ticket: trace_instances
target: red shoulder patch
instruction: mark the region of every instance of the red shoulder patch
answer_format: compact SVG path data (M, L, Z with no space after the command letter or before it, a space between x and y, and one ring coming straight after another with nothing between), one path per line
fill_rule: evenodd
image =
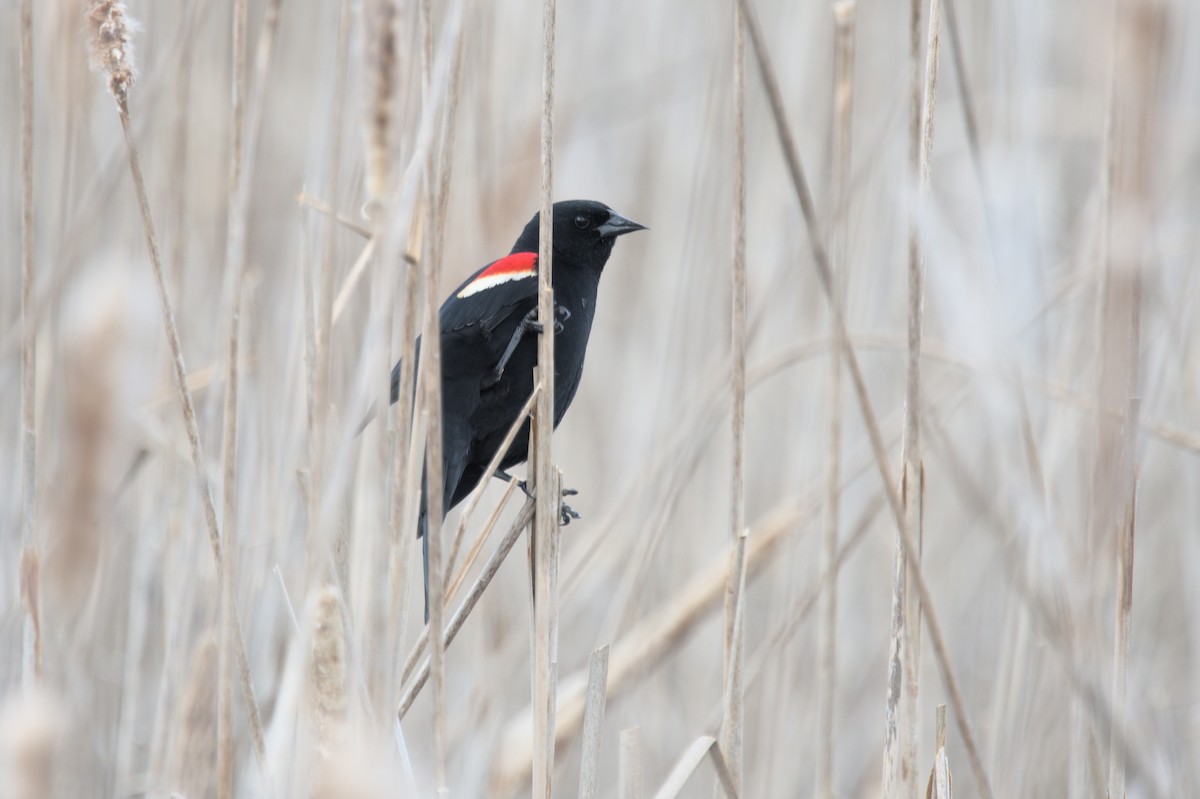
M512 280L536 276L537 253L528 252L516 252L497 260L484 269L469 283L458 292L457 297L463 298Z

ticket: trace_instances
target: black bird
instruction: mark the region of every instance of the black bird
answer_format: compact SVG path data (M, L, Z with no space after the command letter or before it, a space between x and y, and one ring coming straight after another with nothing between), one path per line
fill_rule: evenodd
M485 478L485 470L532 392L538 333L544 328L537 318L537 262L539 247L539 217L536 213L520 234L509 255L487 264L464 281L441 306L439 317L442 369L443 443L443 509L447 512L464 499ZM580 385L586 348L595 313L599 280L617 237L646 227L623 217L602 203L574 199L553 204L553 283L555 302L555 427L561 420ZM530 426L526 423L501 461L499 476L509 480L506 470L527 460ZM423 539L426 609L428 621L428 540L424 486L417 535ZM391 403L398 399L400 363L392 370Z

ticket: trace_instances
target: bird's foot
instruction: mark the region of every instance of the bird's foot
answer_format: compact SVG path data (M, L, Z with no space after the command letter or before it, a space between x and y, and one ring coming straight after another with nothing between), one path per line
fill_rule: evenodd
M515 481L518 488L530 499L535 499L535 491L529 488L528 483L524 480L517 480L504 470L497 470L495 476L507 482ZM560 500L560 522L562 526L568 525L572 519L578 519L582 516L566 503ZM560 491L562 497L578 495L578 490L570 488L564 488Z

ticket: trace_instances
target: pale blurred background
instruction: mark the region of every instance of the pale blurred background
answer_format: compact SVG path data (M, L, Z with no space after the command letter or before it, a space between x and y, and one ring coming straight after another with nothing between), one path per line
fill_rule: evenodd
M1132 165L1146 218L1131 231L1108 218L1107 139L1113 84L1116 7L1134 2L954 0L957 41L943 15L929 194L918 221L926 256L921 414L925 478L923 568L996 796L1101 796L1108 779L1119 519L1128 503L1105 483L1105 372L1132 328L1103 309L1123 298L1138 306L1134 419L1125 394L1112 406L1137 474L1136 550L1125 719L1130 796L1200 796L1200 392L1197 261L1200 176L1200 6L1181 0L1149 4L1164 28L1153 50L1121 63L1142 64L1155 90L1116 107L1141 122L1145 159ZM57 796L214 796L217 582L117 115L101 76L88 73L83 2L55 0L34 6L37 371L37 514L45 684L58 721ZM687 581L729 552L731 487L729 398L733 153L732 3L559 3L554 197L599 199L651 229L620 241L606 270L583 385L553 444L581 519L563 530L560 678L577 672L598 645L642 647L629 633L676 600ZM376 311L401 307L399 258L373 262L331 333L329 454L320 520L311 521L304 273L319 283L327 238L333 236L333 286L340 287L366 240L295 200L304 191L363 225L366 80L362 2L352 2L348 59L336 59L340 2L283 0L261 110L249 204L239 415L237 602L267 743L268 784L258 770L241 693L234 693L236 796L304 795L310 761L303 676L309 626L312 596L331 583L345 601L348 725L361 739L357 772L378 774L397 797L434 789L428 690L403 722L404 760L391 722L399 689L389 676L420 632L419 572L411 567L404 639L392 653L372 633L386 593L390 453L382 420L351 438L389 363ZM752 538L775 509L796 511L778 545L748 581L744 796L814 796L818 772L819 600L829 450L830 316L752 52L747 62L749 358L745 510ZM853 3L853 118L845 208L834 208L834 14L827 0L756 3L825 236L845 236L835 253L850 333L898 475L906 373L909 80L909 4ZM231 143L232 1L133 2L139 70L130 105L219 516L227 318L224 282ZM466 0L461 84L442 280L443 292L508 249L538 205L542 5ZM895 533L849 381L842 390L840 542L868 525L838 573L831 796L880 795ZM530 697L528 570L521 541L446 656L450 796L529 795L509 748ZM0 565L0 694L10 696L9 735L31 728L19 714L24 617L18 583L22 521L18 2L0 8L0 242ZM647 792L657 789L686 745L720 722L723 652L720 594L639 671L609 691L599 795L617 796L618 733L640 724ZM395 162L408 165L421 113L417 3L400 0ZM948 699L926 634L922 636L917 759L921 796L934 758L934 707ZM951 713L948 754L960 796L980 795ZM576 734L558 749L556 795L575 795L581 748ZM253 106L264 0L250 0L247 39ZM450 3L434 3L435 62L448 63ZM1085 700L1062 667L1066 648L1100 700ZM467 529L470 542L505 487L495 480ZM682 795L710 796L712 772L703 765ZM333 135L341 126L340 189L331 196ZM977 123L977 161L967 136L964 96ZM1032 610L1030 596L1051 597L1052 624ZM520 505L510 501L496 538Z

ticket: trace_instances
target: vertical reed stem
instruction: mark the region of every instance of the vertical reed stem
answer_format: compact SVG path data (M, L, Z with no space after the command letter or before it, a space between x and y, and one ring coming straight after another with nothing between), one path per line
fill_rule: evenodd
M443 459L441 355L438 307L441 246L438 189L438 179L435 173L436 148L431 145L425 157L423 184L424 205L428 235L424 236L425 288L424 330L420 362L422 394L422 415L426 423L426 542L428 554L427 575L429 628L436 633L443 629L444 583L442 576ZM435 788L442 794L446 789L445 645L441 634L432 634L430 647L431 657ZM422 113L433 114L432 60L433 24L431 0L421 0L419 6L422 54Z
M743 684L744 650L740 625L736 624L743 599L745 550L745 462L746 318L746 265L745 261L746 217L745 88L745 27L741 8L733 3L734 28L733 55L734 107L733 195L732 200L731 329L732 371L731 458L730 570L726 581L723 649L725 701L720 740L721 749L739 793L742 785L743 715Z
M42 674L39 589L40 567L36 527L37 451L36 422L36 351L37 321L33 299L35 248L33 173L33 149L32 0L21 0L19 15L20 56L21 174L21 220L20 224L22 268L21 277L22 356L21 365L22 511L22 550L19 580L25 615L22 636L22 683L29 690Z
M552 277L553 239L553 146L556 0L543 0L543 57L540 150L541 181L538 274L538 318L544 321L544 333L538 337L536 383L544 387L537 397L532 428L533 437L532 468L536 490L534 522L532 529L534 632L532 673L534 742L533 799L549 799L552 793L554 746L553 702L557 655L556 625L558 594L555 560L558 547L560 497L556 485L551 444L555 405L554 360L554 302Z
M834 793L833 764L834 713L836 692L837 562L841 491L842 399L842 348L838 344L830 352L829 417L825 519L822 559L823 570L830 576L825 590L820 633L817 750L815 793L816 799L831 799ZM844 302L845 286L848 281L848 221L854 76L855 0L837 0L832 8L835 26L834 60L833 201L834 217L830 225L830 249L834 276L834 302L841 306ZM834 324L832 336L836 339L839 331Z

